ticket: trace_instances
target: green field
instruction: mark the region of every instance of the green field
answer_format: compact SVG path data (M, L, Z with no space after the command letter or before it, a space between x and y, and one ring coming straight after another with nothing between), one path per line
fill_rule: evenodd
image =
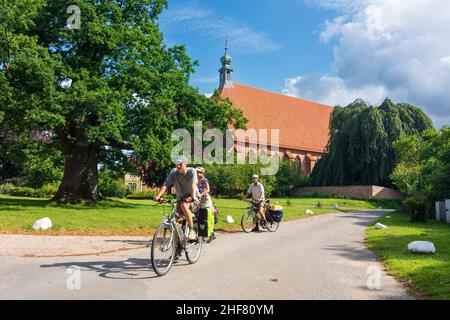
M163 214L169 212L170 207L158 205L149 200L116 200L102 201L94 205L57 205L47 200L40 199L22 198L0 195L0 233L36 234L31 228L32 223L38 219L49 216L54 225L52 230L36 232L40 234L63 235L150 235L160 223ZM290 200L289 206L286 199L271 199L284 207L285 211L284 221L309 217L304 212L310 208L317 215L336 212L332 204L338 204L342 210L375 208L378 206L365 201L337 199L306 199L296 198ZM247 208L248 204L242 201L233 199L215 199L215 204L219 210L219 223L215 229L230 230L235 230L239 229L240 218ZM229 225L224 221L227 215L231 215L237 223ZM321 208L317 208L320 201Z
M430 221L426 223L411 223L408 215L400 212L396 212L391 215L391 219L382 218L380 222L388 226L388 229L376 230L372 225L367 231L367 243L370 250L374 251L385 264L390 274L398 278L411 287L417 294L419 298L443 299L450 300L450 225L445 224L434 221ZM408 253L407 246L411 241L430 241L434 243L436 247L437 253L433 255L420 255Z

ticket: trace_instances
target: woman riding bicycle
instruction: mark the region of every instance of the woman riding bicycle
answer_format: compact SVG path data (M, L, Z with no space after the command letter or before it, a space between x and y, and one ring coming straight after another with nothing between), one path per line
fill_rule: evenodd
M205 231L200 228L203 238L208 238L208 243L216 239L214 232L214 206L210 194L210 187L208 179L205 176L205 168L201 167L196 168L198 180L198 188L200 201L199 218L200 224L204 227L208 226Z

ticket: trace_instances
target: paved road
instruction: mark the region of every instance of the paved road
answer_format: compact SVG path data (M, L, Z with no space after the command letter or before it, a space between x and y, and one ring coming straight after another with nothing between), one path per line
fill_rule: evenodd
M149 249L142 249L95 257L28 258L0 257L0 299L168 299L395 299L409 299L408 293L392 278L381 272L381 290L368 290L366 284L371 272L380 266L371 252L365 250L363 242L365 228L383 212L360 212L321 216L282 224L277 233L244 234L240 233L223 235L214 243L205 247L198 265L189 266L185 260L180 261L165 278L157 278L149 266ZM80 282L75 281L72 274L68 274L68 267L74 265L80 267ZM67 282L73 290L68 289Z

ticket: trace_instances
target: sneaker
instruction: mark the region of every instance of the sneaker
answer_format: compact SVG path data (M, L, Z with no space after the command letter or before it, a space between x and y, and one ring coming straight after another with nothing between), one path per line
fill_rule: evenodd
M177 248L174 258L174 261L178 261L182 254L182 251L181 250Z
M188 240L190 241L194 241L197 240L197 235L194 230L190 229L192 230L189 230L188 236Z
M214 234L210 237L209 238L207 242L208 244L212 242L212 241L216 239L216 237Z
M251 231L252 232L259 232L260 231L258 227L254 227Z

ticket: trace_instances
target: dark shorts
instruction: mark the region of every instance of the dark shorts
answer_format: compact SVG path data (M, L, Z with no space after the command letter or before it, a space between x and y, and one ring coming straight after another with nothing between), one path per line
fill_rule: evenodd
M178 199L177 200L176 212L181 216L184 216L184 213L181 207L182 204L186 203L185 199L186 199L192 196L189 195L182 197ZM192 212L193 206L193 205L194 204L190 203L190 208Z

